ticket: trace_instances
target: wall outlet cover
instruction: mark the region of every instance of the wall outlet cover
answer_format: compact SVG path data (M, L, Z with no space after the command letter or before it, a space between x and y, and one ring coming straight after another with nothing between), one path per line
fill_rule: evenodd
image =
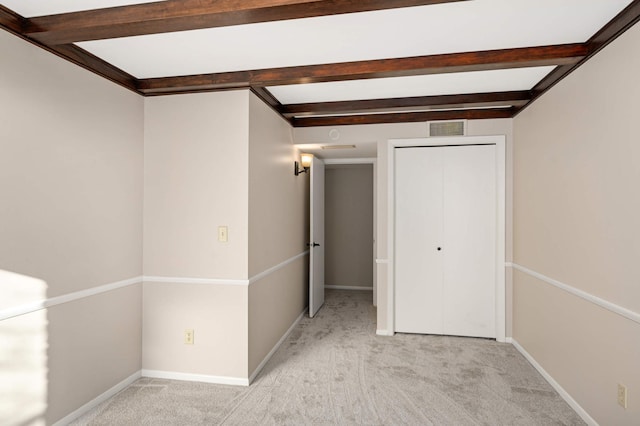
M193 345L194 343L194 330L192 329L186 329L184 333L184 343L187 344Z
M627 407L627 387L621 384L618 384L618 394L617 398L618 402L619 405L626 409Z

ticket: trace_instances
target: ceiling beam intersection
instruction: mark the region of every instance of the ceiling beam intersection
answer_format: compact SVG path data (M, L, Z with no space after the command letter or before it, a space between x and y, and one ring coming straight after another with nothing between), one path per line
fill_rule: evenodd
M0 28L3 28L12 33L19 36L23 36L23 31L26 24L26 19L20 15L0 4Z
M136 88L136 80L133 76L75 45L48 46L25 35L24 30L27 19L0 4L0 29L4 29L30 43L57 56L69 61L96 74L128 89L139 93Z
M236 89L249 89L296 126L354 124L465 118L474 119L514 116L640 20L640 0L635 0L585 43L470 52L403 58L340 63L160 78L138 79L77 46L68 43L84 40L88 33L88 40L262 22L425 5L468 0L290 0L220 0L213 2L198 0L169 0L160 2L39 17L27 19L0 4L0 27L42 48L144 96ZM290 105L281 105L268 89L269 86L474 71L540 66L553 65L558 66L530 91L383 99ZM304 117L304 115L337 114L329 117ZM511 104L511 108L494 108L500 104ZM474 108L460 111L453 108ZM414 111L421 108L434 110Z
M640 0L635 0L588 40L585 44L588 50L588 54L575 64L566 64L556 68L531 89L532 99L526 104L518 109L514 115L515 116L530 105L537 99L595 55L601 50L616 39L627 30L640 21Z

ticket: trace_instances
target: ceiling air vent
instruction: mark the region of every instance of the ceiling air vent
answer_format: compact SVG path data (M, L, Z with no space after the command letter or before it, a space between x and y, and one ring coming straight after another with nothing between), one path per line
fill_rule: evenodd
M428 130L428 136L431 137L456 136L464 136L466 133L466 120L457 120L453 121L433 121L427 122Z

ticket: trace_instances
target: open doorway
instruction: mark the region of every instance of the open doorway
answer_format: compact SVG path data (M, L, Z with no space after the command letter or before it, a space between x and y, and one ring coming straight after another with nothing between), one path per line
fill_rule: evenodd
M375 190L374 185L374 162L359 164L346 164L342 162L337 164L329 160L326 164L325 175L325 283L327 289L333 289L371 292L372 302L375 306L375 263L374 259L375 247L374 226L375 228L374 205Z

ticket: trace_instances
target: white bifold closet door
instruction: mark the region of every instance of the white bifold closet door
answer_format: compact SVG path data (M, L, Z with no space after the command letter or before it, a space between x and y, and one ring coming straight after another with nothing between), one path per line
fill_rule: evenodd
M463 145L401 148L395 149L395 330L399 332L484 337L496 338L496 223L497 215L496 192L496 145Z

